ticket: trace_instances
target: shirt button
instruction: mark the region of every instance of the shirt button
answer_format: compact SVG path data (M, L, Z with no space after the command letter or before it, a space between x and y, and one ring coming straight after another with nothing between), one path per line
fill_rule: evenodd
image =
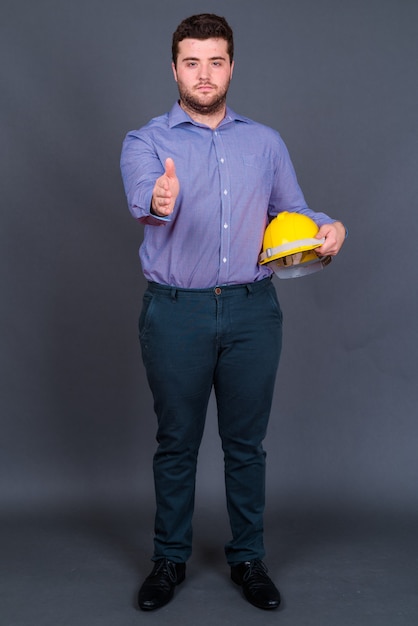
M224 158L221 158L220 161L222 164L226 161L225 160Z
M225 256L223 259L223 263L226 263L227 262L227 258Z
M228 228L228 224L226 223L224 223L224 229L227 229Z
M225 197L228 193L229 192L225 189L223 193L224 193Z

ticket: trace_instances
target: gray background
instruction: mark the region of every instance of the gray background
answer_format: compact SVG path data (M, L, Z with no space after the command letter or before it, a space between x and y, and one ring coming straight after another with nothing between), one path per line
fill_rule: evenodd
M1 442L0 501L3 511L85 508L113 503L152 503L152 463L155 423L137 341L137 321L144 284L137 256L143 230L129 215L119 173L120 146L127 131L168 110L178 93L170 69L170 36L182 17L205 10L225 15L236 33L236 65L228 103L236 110L278 129L287 143L309 205L346 222L350 235L339 257L323 273L293 281L275 281L285 317L285 343L267 442L269 507L381 511L417 511L417 493L417 293L416 268L418 167L417 114L418 3L414 0L237 0L225 1L43 0L2 0L0 21L1 95L1 353ZM222 463L212 399L200 458L198 504L224 507Z
M132 626L150 621L188 626L276 624L295 626L412 626L418 617L417 472L417 301L416 266L418 172L417 0L176 0L2 0L0 7L0 160L2 222L0 229L0 411L0 623L9 626ZM137 254L143 231L129 215L119 172L120 149L125 133L170 108L178 93L170 69L170 35L182 18L205 10L225 15L236 32L236 66L228 102L238 111L278 129L288 145L306 198L313 209L325 211L347 223L350 235L339 257L325 271L303 279L275 282L285 317L285 342L266 447L268 453L267 564L285 599L279 616L249 607L229 580L222 547L229 536L224 500L221 453L212 398L200 457L193 552L186 579L172 603L151 617L134 611L139 582L149 572L152 541L153 498L151 465L154 448L155 421L137 340L137 322L144 285Z

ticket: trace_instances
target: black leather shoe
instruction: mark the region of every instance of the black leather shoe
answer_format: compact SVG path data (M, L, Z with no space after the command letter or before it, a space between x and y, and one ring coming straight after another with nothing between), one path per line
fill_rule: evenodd
M243 592L246 599L255 606L262 609L274 609L278 607L281 600L279 591L267 574L267 568L261 560L256 559L249 561L243 562L231 567L231 579L237 584L242 586Z
M145 580L138 593L138 601L139 607L143 610L152 610L160 608L169 602L173 598L175 586L184 581L185 577L185 563L175 563L165 558L156 561L153 569L151 573Z

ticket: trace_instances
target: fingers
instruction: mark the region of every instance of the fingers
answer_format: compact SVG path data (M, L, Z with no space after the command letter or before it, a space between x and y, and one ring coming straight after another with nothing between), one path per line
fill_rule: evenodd
M157 214L162 216L166 216L172 213L174 205L174 203L172 200L172 194L170 190L169 185L166 179L166 175L164 175L159 179L158 179L154 188L152 200L152 208Z
M319 247L315 249L319 256L326 256L324 255L334 256L338 253L344 241L345 235L345 229L343 225L337 221L333 223L321 226L316 236L317 239L325 238L325 242Z

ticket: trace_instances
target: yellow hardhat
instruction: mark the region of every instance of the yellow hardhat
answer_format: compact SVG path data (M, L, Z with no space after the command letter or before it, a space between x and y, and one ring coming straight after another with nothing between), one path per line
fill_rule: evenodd
M259 257L259 264L268 264L279 278L294 278L310 274L320 270L331 262L331 256L319 257L313 250L322 245L326 239L314 238L319 229L315 222L307 216L300 213L284 211L278 214L268 225L264 235L263 250Z

